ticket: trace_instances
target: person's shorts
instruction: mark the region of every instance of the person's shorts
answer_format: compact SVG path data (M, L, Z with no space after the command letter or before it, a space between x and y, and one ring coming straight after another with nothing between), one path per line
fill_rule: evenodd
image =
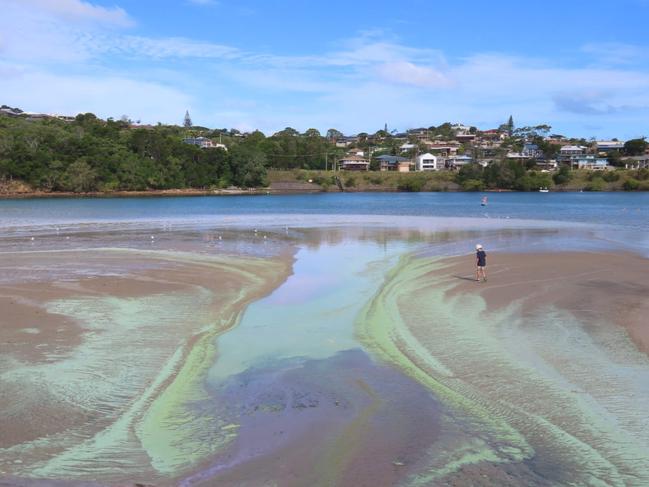
M483 269L487 266L485 265L479 265L476 267Z

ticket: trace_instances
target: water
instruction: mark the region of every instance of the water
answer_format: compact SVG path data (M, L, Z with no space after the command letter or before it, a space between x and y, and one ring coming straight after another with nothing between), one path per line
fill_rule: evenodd
M398 215L440 217L461 217L507 219L522 219L618 225L630 229L649 230L649 193L489 193L489 205L483 208L480 204L482 193L325 193L302 195L259 195L251 196L111 198L89 199L65 198L10 200L0 201L0 228L30 225L106 222L179 221L201 221L239 215L300 214L327 215Z

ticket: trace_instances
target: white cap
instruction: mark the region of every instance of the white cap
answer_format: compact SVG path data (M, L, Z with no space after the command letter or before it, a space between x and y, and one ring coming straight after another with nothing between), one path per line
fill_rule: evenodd
M481 244L477 244L476 246L476 250L481 250L483 248Z

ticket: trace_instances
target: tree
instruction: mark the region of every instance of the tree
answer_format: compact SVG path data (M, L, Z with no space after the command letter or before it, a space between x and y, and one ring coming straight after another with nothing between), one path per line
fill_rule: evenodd
M187 129L191 128L193 124L190 116L188 110L187 110L185 115L184 117L184 121L183 126Z
M309 137L321 137L321 136L320 132L316 129L315 128L311 128L307 130L306 130L304 134L304 136Z
M640 155L644 154L647 148L648 144L645 138L632 139L627 141L624 145L624 152L627 156L631 156Z
M332 128L331 128L327 131L326 136L326 138L334 142L344 136L343 133L336 129Z
M506 129L508 133L508 134L510 138L513 134L514 130L514 124L513 117L511 114L506 125Z

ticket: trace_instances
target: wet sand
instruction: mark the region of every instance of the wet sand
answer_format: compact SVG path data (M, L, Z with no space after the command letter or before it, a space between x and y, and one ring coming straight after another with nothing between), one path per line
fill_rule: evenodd
M574 315L581 321L592 327L603 326L613 323L625 328L638 349L649 354L649 266L649 260L632 254L616 253L594 253L562 252L535 254L495 254L489 259L488 282L479 284L465 280L476 277L471 271L471 258L448 259L449 272L461 279L449 295L460 293L477 293L484 298L490 311L495 311L515 302L522 303L522 312L529 315L546 305L551 304Z
M488 254L488 283L475 283L474 256L445 259L405 257L359 320L359 336L370 349L434 391L437 398L458 417L465 417L474 436L483 440L470 457L450 452L456 463L452 472L437 466L427 480L433 485L642 485L649 483L649 437L645 405L649 403L648 317L647 284L648 260L628 254L598 253Z
M167 414L182 415L183 399L162 401L181 373L187 401L200 392L201 364L188 371L189 357L200 349L207 364L217 351L212 344L213 337L235 325L237 317L245 305L269 293L289 275L291 258L261 259L237 257L220 257L176 252L107 249L103 250L3 253L2 268L3 282L0 286L0 412L0 474L47 478L126 479L150 481L160 477L151 465L150 438L155 435L158 447L165 444L161 431L171 432L173 425L155 423L166 415L146 419L154 405L163 403Z

